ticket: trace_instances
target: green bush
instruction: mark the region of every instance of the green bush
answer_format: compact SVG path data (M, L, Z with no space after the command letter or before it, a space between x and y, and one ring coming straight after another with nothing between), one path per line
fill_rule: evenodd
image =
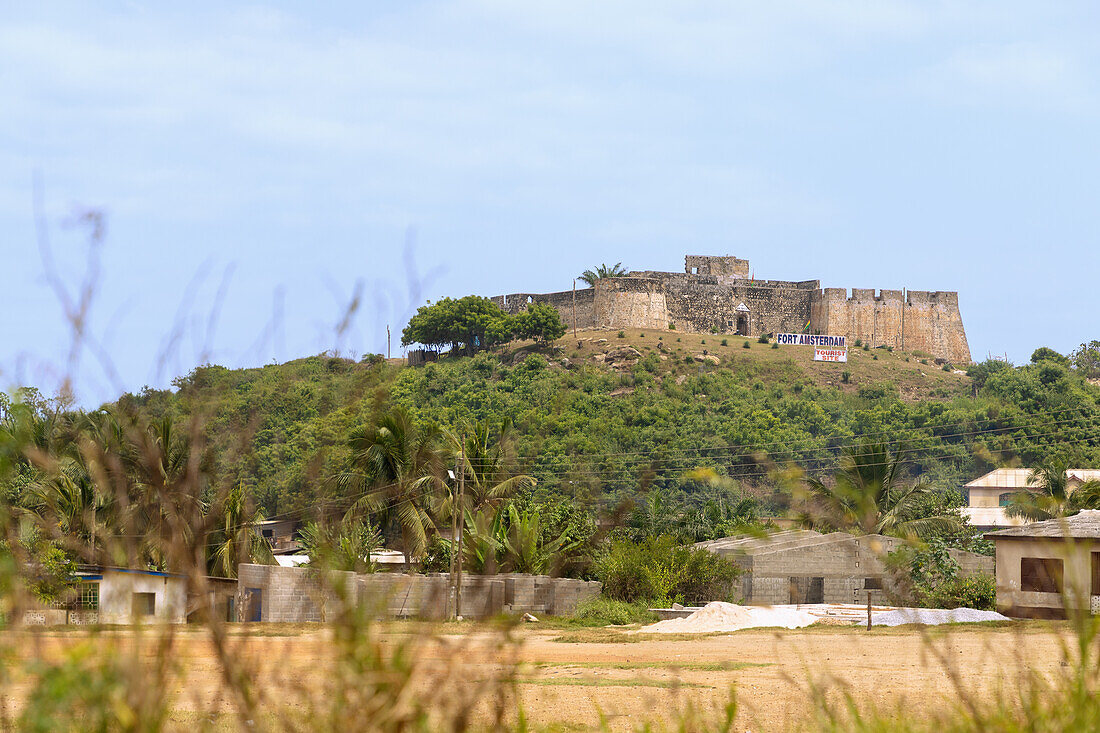
M617 337L621 339L626 338L626 335L624 331L620 330L617 335Z
M765 344L769 343L769 336L765 333L761 333L757 339L758 343Z
M645 338L645 334L644 332L640 332L639 334L639 338Z
M721 342L721 346L728 346L728 339L722 339Z
M857 349L858 348L862 346L862 340L858 338L856 339L855 340L854 345Z
M632 602L642 600L657 602L704 602L718 600L731 600L740 570L733 563L710 552L687 545L679 545L673 536L665 535L637 543L621 540L613 542L607 554L597 565L597 575L604 584L603 593L611 599Z
M668 325L668 330L675 331L676 329L675 324L671 322Z
M846 384L850 383L851 375L851 371L843 371L841 377L842 375L842 382Z
M777 343L772 343L771 348L776 350L779 349L779 344Z
M658 620L657 615L649 610L649 605L643 600L630 602L612 599L601 595L583 602L579 604L573 618L586 626L623 625L637 623L648 623Z
M748 349L752 348L751 347L751 345L749 341L745 341L743 344L743 348Z

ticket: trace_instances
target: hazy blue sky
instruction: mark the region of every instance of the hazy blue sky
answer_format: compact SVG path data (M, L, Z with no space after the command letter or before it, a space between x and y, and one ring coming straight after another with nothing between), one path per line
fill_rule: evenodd
M65 368L69 338L61 305L47 282L34 222L33 181L39 174L49 239L60 277L76 291L86 268L87 236L71 219L87 206L104 210L107 224L89 332L110 356L118 377L107 376L89 352L79 355L82 400L110 398L117 389L166 384L204 358L233 366L263 364L336 348L355 353L384 350L387 322L398 335L411 308L435 296L566 289L579 271L603 261L641 269L680 269L685 252L749 257L758 277L820 280L827 286L957 290L974 357L1003 352L1019 362L1040 344L1066 351L1099 335L1097 294L1100 163L1100 18L1095 3L842 1L768 2L424 2L243 5L232 3L20 3L0 1L0 385L27 381L51 389ZM360 282L364 299L350 328L339 338L336 323Z

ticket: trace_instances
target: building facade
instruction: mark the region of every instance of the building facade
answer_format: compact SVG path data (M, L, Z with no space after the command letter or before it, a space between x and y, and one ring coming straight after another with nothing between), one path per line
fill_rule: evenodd
M1006 509L1013 495L1022 491L1038 491L1037 487L1030 481L1031 469L1022 468L1002 469L994 470L964 485L968 505L960 510L970 525L978 529L991 530L1019 526L1027 523L1024 518L1008 516ZM1090 469L1067 469L1067 489L1071 491L1087 481L1100 479L1100 470Z
M989 533L985 536L994 541L996 552L996 587L998 611L1010 616L1044 618L1065 618L1068 612L1078 611L1100 613L1100 510L1090 510L1070 517L1053 519Z

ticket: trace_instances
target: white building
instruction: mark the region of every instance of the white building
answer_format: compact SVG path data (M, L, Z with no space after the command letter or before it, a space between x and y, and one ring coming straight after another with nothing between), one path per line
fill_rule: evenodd
M78 574L80 606L86 612L96 610L96 622L100 624L169 623L182 623L186 622L187 600L186 580L183 576L163 572L114 568L96 568Z
M1024 490L1039 491L1038 487L1028 483L1032 470L1024 468L996 469L968 483L964 487L968 493L968 506L962 509L963 516L967 518L972 526L981 529L1000 529L1023 525L1028 521L1018 517L1008 517L1005 510L1013 494ZM1086 481L1093 480L1100 480L1100 470L1092 469L1067 469L1067 488L1071 491Z

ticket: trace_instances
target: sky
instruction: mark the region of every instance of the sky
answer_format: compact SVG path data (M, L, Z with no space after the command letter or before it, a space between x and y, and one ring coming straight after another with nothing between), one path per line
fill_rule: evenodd
M973 357L1004 354L1019 364L1043 344L1063 352L1096 338L1100 164L1100 7L1093 3L810 0L758 2L553 2L247 3L0 2L0 388L31 384L50 394L72 373L79 403L91 405L148 386L163 388L201 363L255 366L328 351L350 356L385 351L387 324L398 356L401 330L416 307L441 296L565 290L583 269L615 261L637 270L681 270L685 253L749 258L757 278L821 281L823 286L957 290ZM73 349L74 313L82 334Z

